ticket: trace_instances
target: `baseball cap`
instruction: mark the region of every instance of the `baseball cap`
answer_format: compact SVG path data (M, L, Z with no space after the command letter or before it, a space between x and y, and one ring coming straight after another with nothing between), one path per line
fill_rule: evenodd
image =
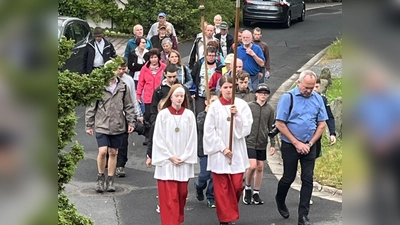
M270 90L268 86L266 84L262 83L260 84L259 84L256 90L256 93L261 92L268 92L266 93L270 94Z
M164 17L165 19L166 15L164 12L162 12L158 14L158 17Z
M220 25L220 29L229 29L229 28L228 24L224 21L222 21Z
M166 25L162 24L159 24L158 29L164 28L165 29L166 29Z

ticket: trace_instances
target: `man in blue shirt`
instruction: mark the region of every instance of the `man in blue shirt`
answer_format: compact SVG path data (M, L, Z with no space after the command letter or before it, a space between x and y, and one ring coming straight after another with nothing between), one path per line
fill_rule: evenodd
M321 136L325 128L325 122L328 118L322 97L313 91L317 78L316 74L309 70L305 70L300 74L297 86L286 94L282 95L278 103L276 121L276 126L281 133L282 143L281 149L284 169L284 173L278 184L276 197L276 201L279 213L285 218L288 218L290 214L285 202L288 191L296 176L298 162L300 159L302 185L300 193L300 201L298 209L298 225L309 225L311 224L308 218L309 209L309 205L313 187L313 173L316 155L316 148L315 143Z
M251 91L256 90L259 83L260 75L262 78L262 67L264 67L264 63L265 59L261 48L257 45L252 43L252 34L249 30L245 30L242 34L242 40L243 44L238 47L238 52L237 57L243 61L243 69L250 74L250 78L249 87Z

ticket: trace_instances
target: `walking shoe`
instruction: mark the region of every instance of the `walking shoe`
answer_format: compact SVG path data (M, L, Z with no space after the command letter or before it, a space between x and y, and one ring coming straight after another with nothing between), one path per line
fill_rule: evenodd
M124 167L117 167L116 170L116 176L119 177L125 177L126 175L125 170L124 172Z
M211 199L207 199L207 207L212 208L216 208L215 200L210 198Z
M252 196L251 198L252 190L250 189L246 190L245 188L243 191L242 198L242 200L244 204L248 205L252 203Z
M298 225L311 225L311 223L308 217L309 216L304 215L303 216L299 216L298 221Z
M158 203L156 207L156 212L159 213L160 213L160 208Z
M275 196L276 203L277 205L278 211L283 218L287 219L290 215L289 211L285 203L283 201L283 203L278 201L277 196Z
M257 205L262 204L265 202L260 198L258 193L254 193L256 194L253 194L253 203Z
M310 198L309 204L312 205L313 205L313 200Z
M96 188L95 186L95 191L99 193L102 193L104 190L105 175L103 174L98 174Z
M194 183L194 184L196 191L196 197L198 200L199 201L203 201L204 199L204 195L203 190L200 189L196 183Z
M106 183L107 191L108 192L115 192L114 181L114 176L108 176L107 179Z

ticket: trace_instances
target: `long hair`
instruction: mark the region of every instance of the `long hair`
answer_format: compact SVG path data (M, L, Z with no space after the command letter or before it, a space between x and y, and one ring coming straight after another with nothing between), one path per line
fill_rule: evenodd
M183 65L180 53L176 50L172 49L169 55L172 55L170 54L175 53L178 57L178 61L177 66L182 66ZM169 64L169 61L168 62Z
M162 109L168 108L168 107L172 105L171 97L173 92L179 87L180 87L184 88L185 90L184 97L184 99L181 106L187 108L185 109L190 109L189 105L189 101L188 96L185 89L184 86L180 84L174 84L171 88L167 95L165 103L163 105Z

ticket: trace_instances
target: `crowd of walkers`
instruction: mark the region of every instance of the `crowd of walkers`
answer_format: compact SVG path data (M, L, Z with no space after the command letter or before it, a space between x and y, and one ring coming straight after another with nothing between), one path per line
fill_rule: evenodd
M128 159L128 137L133 131L145 137L143 144L147 146L146 166L155 166L154 177L157 181L159 203L157 207L163 225L176 225L184 222L184 208L187 199L189 179L194 179L194 165L200 163L200 172L195 182L196 198L200 201L206 200L208 207L215 208L220 224L228 224L240 218L238 203L259 205L264 203L260 196L264 164L267 158L267 145L270 155L274 154L276 142L272 134L275 126L281 132L284 173L277 189L276 202L279 213L285 218L289 218L289 211L285 204L286 195L297 171L297 161L301 163L303 186L300 193L299 224L310 224L308 215L312 189L312 176L320 138L329 115L331 136L335 136L329 105L313 90L319 78L311 71L303 71L295 88L281 97L276 110L266 102L271 92L265 81L270 75L270 61L268 45L261 40L262 32L260 28L239 31L237 47L234 42L234 36L230 34L228 24L217 14L214 19L214 24L202 23L200 33L196 35L187 64L183 61L178 49L178 39L173 25L166 21L166 13L158 13L158 21L152 25L146 37L142 26L138 24L133 27L134 37L129 40L125 49L123 61L115 72L115 76L104 90L104 96L86 109L85 122L86 133L96 137L99 150L97 160L98 173L95 191L115 192L115 177L126 177L125 166ZM95 27L94 32L95 39L87 45L83 74L89 75L95 69L109 64L111 57L117 57L113 45L105 39L101 28ZM232 77L233 64L236 64L236 80ZM237 60L232 56L237 48ZM233 120L233 131L230 136L230 127Z

